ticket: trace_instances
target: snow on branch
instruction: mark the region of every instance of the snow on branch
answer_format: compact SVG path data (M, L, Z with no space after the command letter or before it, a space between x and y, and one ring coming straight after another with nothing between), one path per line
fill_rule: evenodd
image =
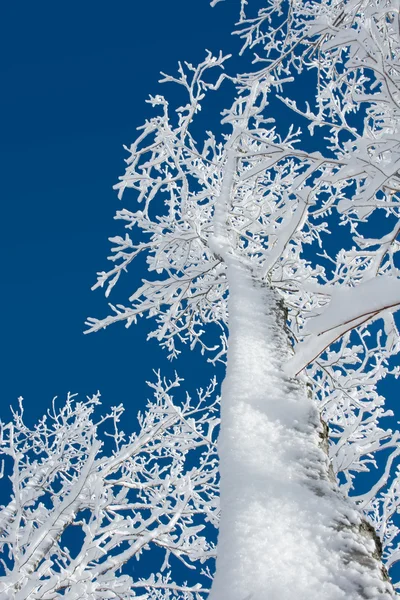
M215 431L218 421L215 411L215 381L199 393L195 402L188 395L182 404L174 402L172 394L182 380L166 381L159 376L151 385L155 398L148 403L146 415L139 415L139 432L128 436L119 428L123 418L123 406L114 407L105 417L96 417L100 394L82 401L70 394L62 407L55 400L51 410L32 427L25 425L22 400L11 421L0 425L0 453L3 460L3 486L0 522L1 598L61 598L102 599L114 597L131 599L139 590L147 599L180 597L183 592L187 599L199 600L207 589L206 581L199 576L192 584L185 584L172 577L178 562L190 568L199 560L208 563L214 558L214 547L200 534L204 528L217 526L218 512ZM133 558L139 561L150 548L158 548L159 566L159 575L146 575L146 568L132 570L129 565Z

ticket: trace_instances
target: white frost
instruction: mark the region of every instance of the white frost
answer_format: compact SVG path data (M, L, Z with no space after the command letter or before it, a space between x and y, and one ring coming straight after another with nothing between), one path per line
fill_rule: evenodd
M400 279L390 276L381 276L363 282L356 287L348 288L337 288L333 293L328 307L309 321L304 332L312 334L307 340L297 345L294 357L287 362L285 370L288 375L293 376L299 372L328 347L332 343L347 331L381 313L386 309L392 309L400 306Z
M358 533L362 518L353 505L339 493L328 477L327 457L320 447L318 414L304 387L283 375L281 367L284 357L289 351L286 335L276 323L276 298L271 290L253 284L243 268L232 266L230 270L229 324L230 328L227 375L222 392L222 425L219 444L221 467L221 521L218 547L217 572L209 600L361 600L360 590L364 590L368 598L376 600L392 597L379 569L379 562L371 559L375 544L369 536Z

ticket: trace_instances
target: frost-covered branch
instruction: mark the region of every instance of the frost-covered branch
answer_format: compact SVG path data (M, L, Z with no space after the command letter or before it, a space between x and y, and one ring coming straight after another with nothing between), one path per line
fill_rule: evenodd
M0 508L0 544L2 572L0 583L1 597L14 599L71 598L132 598L137 588L147 592L146 598L179 597L183 591L193 600L201 598L204 585L198 576L190 586L172 578L178 561L191 567L196 561L209 562L214 556L214 547L199 533L206 527L215 527L218 519L218 481L215 444L215 429L218 424L214 399L215 381L199 393L196 402L188 397L178 405L171 396L182 380L165 381L158 375L155 383L150 383L155 398L148 403L146 415L139 415L139 432L128 436L119 428L123 415L122 406L115 407L104 418L96 418L99 394L82 402L70 394L64 406L58 407L55 400L52 408L32 429L25 424L22 401L10 423L0 424L0 450L3 460L3 487L9 498ZM150 548L159 548L157 569L166 574L146 576L145 555ZM132 570L130 561L134 558L139 561L143 556L144 568Z

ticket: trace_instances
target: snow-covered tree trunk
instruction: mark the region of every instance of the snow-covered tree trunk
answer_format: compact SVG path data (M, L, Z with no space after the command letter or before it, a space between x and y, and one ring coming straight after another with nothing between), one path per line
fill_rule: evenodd
M217 569L210 600L326 600L387 599L396 596L383 570L373 529L363 519L352 503L340 493L330 472L326 450L327 432L305 384L284 374L282 367L292 353L286 329L284 308L275 291L255 281L248 269L237 263L228 267L229 290L229 340L227 373L222 392L222 425L219 443L221 479L221 521L218 545Z

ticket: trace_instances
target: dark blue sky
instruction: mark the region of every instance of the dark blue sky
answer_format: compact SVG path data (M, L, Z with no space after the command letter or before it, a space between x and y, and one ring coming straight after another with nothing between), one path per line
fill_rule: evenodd
M123 403L136 413L146 394L145 379L151 378L151 370L163 363L164 358L155 341L146 343L143 326L128 330L117 326L95 335L83 336L85 317L106 315L107 307L102 291L90 292L97 271L105 269L109 246L108 237L123 232L112 216L120 206L112 186L123 172L126 154L121 145L134 141L136 129L149 114L150 108L144 103L149 93L164 93L171 97L175 90L158 85L159 71L174 72L180 59L196 62L204 58L204 49L232 49L236 41L228 34L238 14L239 0L228 0L211 9L206 0L191 3L184 0L141 2L137 0L119 0L113 3L93 1L60 3L46 0L39 3L12 2L2 3L0 45L2 93L0 98L1 108L0 162L2 173L2 232L0 240L2 260L1 417L8 415L8 407L20 394L25 398L28 414L38 416L55 394L63 398L68 391L90 394L100 389L105 404ZM126 301L117 291L112 301Z
M0 63L2 91L0 98L0 161L2 177L1 286L1 392L0 419L9 418L9 406L22 394L29 418L40 416L56 395L63 399L68 391L85 395L100 390L105 405L125 403L129 420L143 407L147 391L144 380L152 379L152 368L176 369L190 380L190 357L169 366L154 340L146 343L146 322L127 331L121 326L115 326L97 334L83 336L86 316L104 316L107 312L106 300L100 291L90 292L98 271L105 269L110 245L106 238L122 233L121 226L112 219L120 205L112 186L124 170L124 144L129 144L136 138L136 129L151 112L145 100L150 93L165 93L170 99L175 89L158 85L159 71L174 73L178 60L200 61L205 57L204 49L232 51L239 43L229 34L239 12L239 0L227 0L211 10L208 0L157 0L77 1L61 2L46 0L34 3L26 1L3 2L0 11ZM117 287L110 301L125 301L126 297ZM395 390L392 383L383 388L390 394ZM192 380L189 389L197 384Z

